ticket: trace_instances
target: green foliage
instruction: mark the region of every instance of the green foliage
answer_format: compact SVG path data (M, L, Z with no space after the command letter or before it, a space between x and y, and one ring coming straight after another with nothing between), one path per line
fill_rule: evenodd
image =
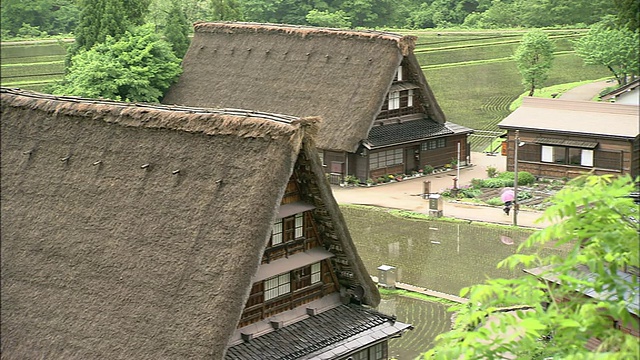
M640 2L636 0L613 0L612 3L616 13L616 21L617 25L621 28L625 28L633 32L640 30Z
M500 206L504 204L500 197L494 197L489 199L485 202L489 205L496 206Z
M105 42L108 36L117 39L125 33L129 28L143 24L150 0L79 0L79 5L81 10L79 24L75 32L76 36L74 46L71 50L70 55L71 57L81 50L89 50L96 44Z
M344 181L346 184L350 184L354 185L359 184L359 180L356 176L350 175L346 175L344 179Z
M486 170L487 176L487 177L492 178L498 175L498 170L496 167L492 166L487 166Z
M533 29L523 36L521 44L516 50L514 57L518 70L523 78L522 82L529 90L529 96L532 96L536 88L541 87L547 79L554 55L554 46L548 37L546 33L538 29Z
M541 220L553 222L552 226L536 232L518 248L519 253L502 261L498 266L514 269L520 266L527 268L541 267L543 276L554 276L563 284L556 287L529 274L515 279L491 279L484 284L462 289L461 296L468 296L470 302L450 308L458 312L453 331L440 335L438 345L425 355L425 359L502 358L501 354L511 353L517 358L596 359L632 359L640 350L637 338L613 327L612 319L637 329L638 324L632 318L627 308L637 295L638 287L637 277L625 278L618 272L629 266L638 266L640 250L637 238L639 229L639 207L627 196L636 189L631 177L589 176L574 180L552 199L553 205L546 210ZM542 256L535 252L524 255L522 251L538 249L549 244L571 246L567 256ZM596 355L584 346L592 336L603 341ZM576 295L592 289L603 296L594 297ZM521 309L509 312L499 310L504 308ZM587 270L594 276L586 276Z
M425 165L423 169L424 174L429 174L433 173L434 169L434 167L430 165Z
M348 16L344 11L340 10L334 12L324 11L320 11L313 8L306 16L306 20L310 25L322 27L341 28L351 28L351 23Z
M530 185L534 183L535 182L535 178L531 173L523 171L518 171L518 185ZM499 174L498 178L506 180L510 180L512 183L515 179L515 175L514 172L506 171Z
M210 0L211 4L211 15L209 20L222 21L234 21L243 20L242 11L240 5L238 1L232 0Z
M478 197L482 195L482 190L478 189L471 188L467 188L465 189L461 189L459 193L462 196L466 198L474 198Z
M191 27L187 21L186 16L178 0L171 0L171 7L167 15L166 22L166 26L164 30L164 38L170 43L174 53L178 59L182 59L186 53L190 44L189 33L190 35Z
M82 51L77 55L73 57L73 64L62 83L52 86L49 90L52 94L63 95L72 95L93 98L103 98L136 102L158 102L170 85L176 81L182 70L179 64L180 60L174 55L169 44L160 38L151 25L145 25L134 29L134 33L128 32L118 40L107 36L105 43L98 44L88 51Z
M73 0L33 0L29 1L17 0L2 0L1 19L0 25L3 31L3 38L10 36L25 36L26 29L39 29L38 33L28 31L29 35L35 37L42 37L46 35L68 34L76 27L80 11Z
M612 28L612 20L608 19L591 28L587 34L575 42L575 48L576 52L583 60L585 64L592 65L598 65L606 67L614 76L617 80L619 84L625 84L629 76L637 76L639 71L640 63L638 55L640 51L640 39L638 31L633 32L627 29L620 29Z

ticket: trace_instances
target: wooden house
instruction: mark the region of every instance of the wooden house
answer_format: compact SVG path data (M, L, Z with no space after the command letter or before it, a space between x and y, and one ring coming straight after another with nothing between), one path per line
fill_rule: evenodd
M317 130L316 119L240 110L218 110L116 102L47 95L1 88L1 213L2 359L332 359L387 359L389 337L398 337L411 326L372 309L381 297L361 261L324 175L313 138Z
M534 176L557 178L572 178L590 171L597 175L610 174L618 175L629 174L634 177L640 175L640 140L639 107L635 105L584 101L574 101L525 97L521 106L499 123L499 127L507 131L507 169L513 172L515 153L515 131L519 130L520 145L518 149L518 170L531 172Z
M446 121L413 52L416 37L376 31L357 31L270 24L242 23L195 23L195 36L183 61L183 73L178 82L171 87L162 102L166 104L252 109L296 116L320 116L322 120L317 139L326 173L334 174L334 180L349 175L356 176L362 181L388 174L410 173L426 166L441 167L457 159L459 143L461 165L467 162L470 152L466 139L473 130Z
M602 95L600 99L604 101L614 102L620 104L636 105L640 105L640 77L634 80L607 93Z

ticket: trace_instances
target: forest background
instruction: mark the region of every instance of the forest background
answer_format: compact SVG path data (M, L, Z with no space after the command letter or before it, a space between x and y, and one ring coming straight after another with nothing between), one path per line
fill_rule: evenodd
M427 1L407 0L338 0L334 1L254 0L132 0L36 0L25 2L18 0L3 0L1 4L2 54L2 85L41 91L64 75L70 42L75 37L77 43L82 8L91 3L96 7L127 8L126 13L135 14L142 9L138 22L150 24L158 34L168 34L176 17L171 15L177 4L187 24L186 31L191 31L191 23L198 21L250 21L349 28L386 30L419 36L415 52L426 77L449 121L473 128L477 131L471 139L473 150L484 151L498 133L496 124L511 111L509 105L525 92L512 56L529 28L544 28L555 45L554 61L544 86L564 85L557 89L546 89L547 96L561 91L568 86L610 77L612 73L604 66L587 66L574 50L574 42L586 34L588 28L609 15L615 15L619 23L637 29L638 23L638 2L634 0L596 0L587 2L579 0L442 0ZM64 39L54 43L25 44L11 40L53 38Z

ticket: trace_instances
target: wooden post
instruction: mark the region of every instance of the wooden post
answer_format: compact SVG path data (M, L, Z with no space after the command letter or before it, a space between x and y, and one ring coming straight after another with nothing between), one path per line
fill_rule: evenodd
M430 193L430 189L431 181L423 181L423 198L425 199L429 197Z

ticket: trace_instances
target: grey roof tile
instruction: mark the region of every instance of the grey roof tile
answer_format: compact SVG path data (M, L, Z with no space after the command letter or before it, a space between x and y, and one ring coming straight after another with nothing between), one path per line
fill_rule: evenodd
M423 119L408 121L401 123L382 125L373 127L369 133L368 141L373 148L423 140L434 137L453 134L455 133L446 126L438 123L429 119L423 118Z
M230 347L227 351L225 359L229 360L236 359L248 360L255 359L265 360L274 359L296 359L322 350L328 347L337 346L333 349L326 349L331 353L338 355L344 350L352 349L353 344L366 345L380 338L380 336L368 336L367 332L380 333L380 325L386 337L402 332L404 328L394 326L394 321L391 317L363 307L354 305L341 305L335 308L305 319L246 342ZM356 336L361 336L356 341L336 346L340 342ZM322 354L327 354L326 350Z

